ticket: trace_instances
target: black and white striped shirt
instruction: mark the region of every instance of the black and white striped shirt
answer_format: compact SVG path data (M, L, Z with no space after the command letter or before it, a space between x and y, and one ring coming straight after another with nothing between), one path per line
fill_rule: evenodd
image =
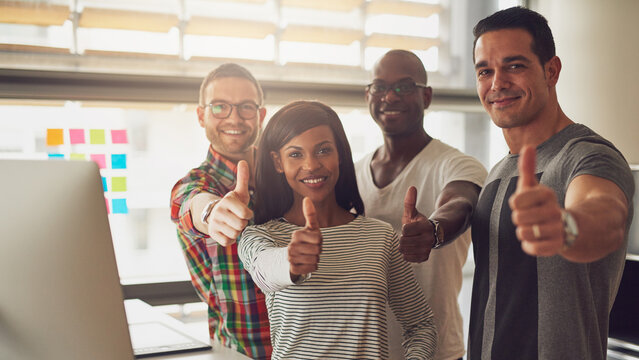
M387 328L385 311L387 301L401 324L404 332L404 349L407 359L431 359L436 351L437 336L430 309L408 263L403 260L398 250L398 239L390 225L378 220L359 216L348 224L322 229L323 247L317 271L298 284L293 284L290 279L286 248L294 231L301 228L282 219L246 228L238 245L238 252L245 267L251 274L255 282L266 294L273 347L272 359L383 359L388 357Z

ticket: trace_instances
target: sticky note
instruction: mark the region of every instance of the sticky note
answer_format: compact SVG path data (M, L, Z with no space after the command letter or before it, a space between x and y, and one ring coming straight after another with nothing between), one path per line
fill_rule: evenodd
M112 177L111 181L112 185L112 190L110 191L117 192L122 192L127 190L127 186L126 177Z
M128 143L127 130L123 129L125 130L111 130L111 135L113 145L114 144L124 144Z
M91 154L90 157L91 160L96 162L101 170L106 168L106 158L105 154Z
M82 153L71 153L70 155L70 159L73 160L86 160L86 155Z
M71 144L84 144L85 142L85 133L84 129L69 129L70 141Z
M105 197L105 203L107 211L107 214L111 213L110 212L109 200Z
M63 130L64 129L47 129L46 141L46 145L49 146L54 146L61 145L64 143Z
M111 157L112 168L115 169L126 169L127 167L127 158L126 154L112 154Z
M105 177L101 177L102 181L103 189L104 192L108 191L106 178Z
M91 129L90 132L90 143L93 144L105 144L105 133L103 129Z
M48 155L49 159L64 159L64 155L59 153L49 153Z
M128 213L128 209L126 199L112 199L113 210L113 214L126 214Z

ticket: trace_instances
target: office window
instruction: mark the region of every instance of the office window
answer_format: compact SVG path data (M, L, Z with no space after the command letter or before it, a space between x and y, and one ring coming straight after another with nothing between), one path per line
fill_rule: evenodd
M41 86L38 73L16 86L3 87L0 102L0 158L34 158L70 161L81 158L104 161L105 192L120 272L125 284L189 278L169 214L169 193L174 183L204 159L208 143L196 121L194 103L197 99L197 81L191 81L186 92L183 79L200 79L220 63L231 61L245 65L261 81L273 90L266 92L267 119L282 105L297 98L323 99L337 111L343 121L356 161L382 144L382 136L364 104L363 86L370 81L370 70L379 57L392 48L411 49L422 59L435 92L464 83L462 67L471 63L452 58L447 26L467 26L451 15L451 6L464 6L464 2L356 0L249 0L243 1L163 0L150 7L147 0L88 1L24 1L0 3L0 75L46 71L63 74ZM479 158L487 167L506 153L503 139L473 98L463 94L458 100L472 103L470 107L457 105L457 100L431 107L426 116L425 127L430 134ZM107 90L91 86L92 74L108 74L119 84ZM47 145L48 130L61 130L63 145ZM91 130L103 130L104 144L90 144ZM127 143L113 143L112 130L126 130ZM71 130L83 130L86 144L71 143ZM153 79L161 78L166 89L160 95ZM142 91L132 94L130 88L142 82ZM110 155L125 155L126 167L122 169L122 158Z

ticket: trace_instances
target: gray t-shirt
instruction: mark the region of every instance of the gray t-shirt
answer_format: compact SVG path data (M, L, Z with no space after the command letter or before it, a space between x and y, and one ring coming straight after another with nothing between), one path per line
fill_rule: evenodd
M516 236L508 200L516 188L518 176L518 155L508 155L491 170L481 194L472 222L472 239L476 266L474 278L469 335L469 360L492 359L605 359L608 333L608 317L616 295L623 269L626 250L625 245L601 260L585 264L571 263L560 256L546 257L534 257L524 253ZM614 146L585 126L578 124L571 124L537 147L536 173L540 183L553 188L562 207L568 186L575 177L587 174L611 180L621 188L631 205L634 191L634 182L627 162Z

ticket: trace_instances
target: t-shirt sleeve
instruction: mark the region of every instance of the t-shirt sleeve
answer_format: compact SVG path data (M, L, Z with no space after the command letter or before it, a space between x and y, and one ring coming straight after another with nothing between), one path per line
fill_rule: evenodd
M200 237L205 235L198 231L193 224L192 215L190 209L190 202L197 194L207 192L221 197L224 195L215 186L219 185L217 180L204 171L196 168L192 170L184 177L177 182L172 189L171 194L171 220L177 225L178 231L182 232L190 236L196 236Z
M566 188L575 177L582 175L591 175L606 179L615 183L625 194L629 204L631 205L635 189L634 180L631 171L627 162L621 154L613 148L605 144L582 141L575 144L571 147L567 153L567 157L566 164L572 164Z
M274 292L282 290L294 284L290 277L290 264L288 260L288 248L278 246L273 239L264 225L259 226L250 226L245 229L238 244L238 254L245 268L250 273L253 280L263 292ZM301 280L306 280L306 276Z
M482 187L487 176L487 172L484 166L476 159L471 156L455 151L447 160L442 163L441 173L441 181L442 187L451 182L456 181L467 181Z

